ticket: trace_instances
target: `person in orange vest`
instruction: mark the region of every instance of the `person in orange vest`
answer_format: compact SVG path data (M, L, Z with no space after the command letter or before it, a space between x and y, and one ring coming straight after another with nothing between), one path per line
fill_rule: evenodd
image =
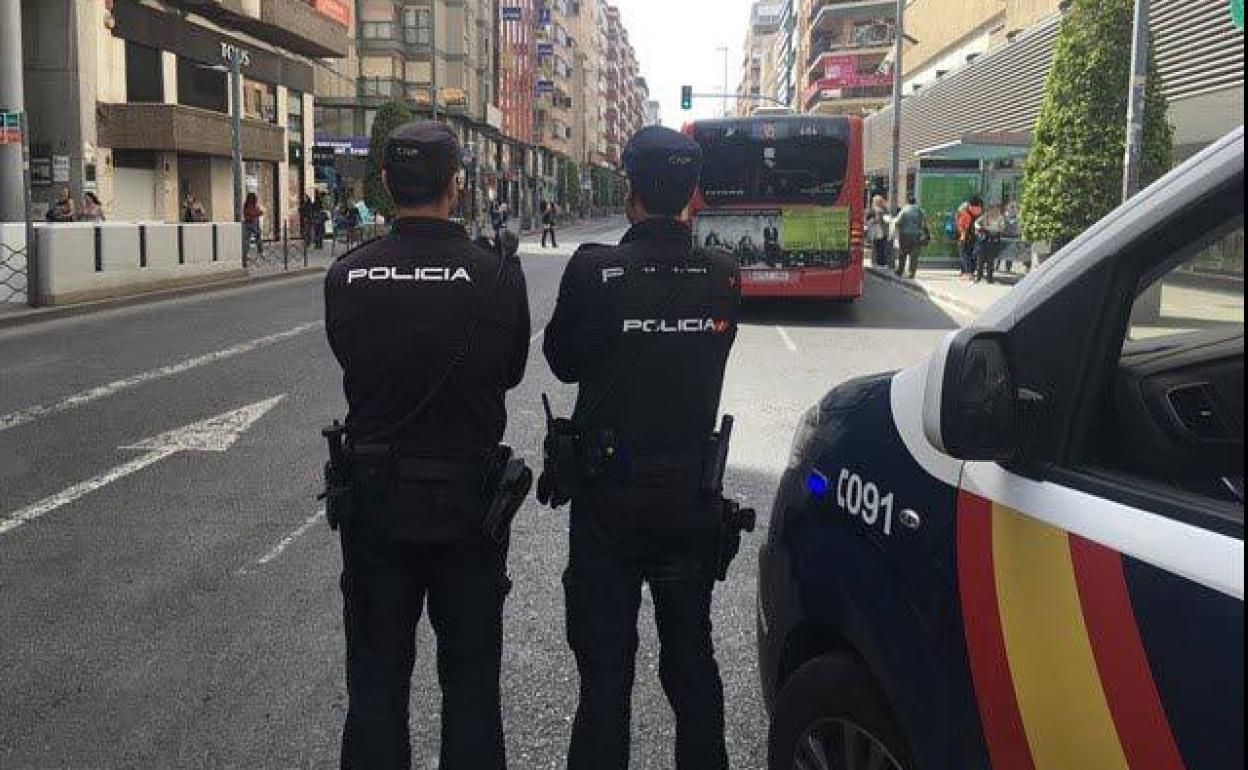
M959 208L955 219L958 242L958 250L961 266L960 277L964 280L970 280L975 272L975 245L977 236L975 225L984 210L984 202L980 196L974 195Z

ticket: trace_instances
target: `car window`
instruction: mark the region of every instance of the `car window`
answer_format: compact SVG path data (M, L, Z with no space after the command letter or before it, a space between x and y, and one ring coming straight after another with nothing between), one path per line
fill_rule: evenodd
M1166 266L1160 278L1149 278L1135 300L1128 330L1114 370L1101 390L1086 451L1078 469L1116 480L1120 489L1130 490L1137 501L1168 500L1173 504L1161 508L1182 517L1213 504L1217 517L1243 526L1244 359L1243 224L1239 221L1227 224L1230 233L1207 245L1201 244Z
M1242 223L1235 231L1181 262L1140 293L1133 309L1128 341L1142 340L1219 328L1244 327L1244 231Z

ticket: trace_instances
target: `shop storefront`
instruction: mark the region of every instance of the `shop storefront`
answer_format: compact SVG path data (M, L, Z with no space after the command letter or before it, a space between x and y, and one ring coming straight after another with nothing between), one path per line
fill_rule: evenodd
M313 69L309 64L261 43L225 33L177 13L128 2L115 5L112 36L125 44L101 46L110 69L126 73L124 84L101 83L99 98L98 150L105 157L98 184L108 210L169 221L183 218L186 198L193 196L211 220L224 221L234 218L230 120L231 101L227 63L235 53L242 59L244 191L255 194L266 213L263 223L266 238L281 238L283 226L297 221L298 202L311 181L308 117L312 114Z

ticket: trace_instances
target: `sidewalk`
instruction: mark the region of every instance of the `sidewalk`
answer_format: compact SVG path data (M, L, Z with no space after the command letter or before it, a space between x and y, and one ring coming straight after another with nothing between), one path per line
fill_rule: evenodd
M302 245L290 244L288 252L284 253L280 242L266 244L264 260L256 261L253 250L247 276L177 288L80 303L33 308L26 304L12 303L0 303L0 330L51 320L82 315L112 309L138 305L285 279L291 279L323 272L332 262L335 255L329 242L321 250L309 250L305 267ZM337 248L337 256L346 250L340 243Z
M916 279L900 278L893 270L868 264L866 272L880 279L900 285L907 290L953 306L970 316L977 316L1012 290L1025 274L1021 273L998 273L994 284L978 283L962 280L956 269L920 269Z

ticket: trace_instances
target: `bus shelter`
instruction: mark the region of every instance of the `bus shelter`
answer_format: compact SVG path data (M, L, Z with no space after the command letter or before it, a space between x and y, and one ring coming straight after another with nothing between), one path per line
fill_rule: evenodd
M958 208L975 194L981 196L988 211L1003 222L1005 247L1001 256L1004 261L1026 261L1031 247L1021 239L1018 206L1024 163L1031 144L1031 134L1026 132L991 132L965 135L958 140L917 151L918 169L916 184L916 199L926 213L933 241L924 251L922 263L930 267L956 266L958 262L953 223Z

